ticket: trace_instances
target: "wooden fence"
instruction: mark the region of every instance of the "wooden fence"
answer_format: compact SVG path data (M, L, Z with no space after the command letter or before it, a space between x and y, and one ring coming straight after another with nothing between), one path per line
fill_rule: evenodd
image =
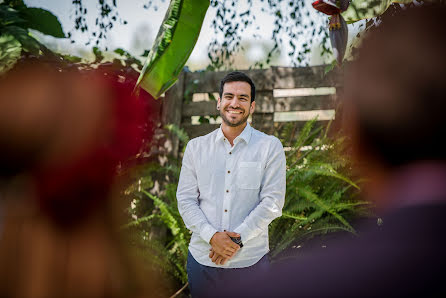
M333 111L337 103L337 92L341 84L337 73L333 71L325 75L325 66L316 66L314 67L273 67L269 69L242 71L252 78L256 86L256 106L251 123L254 128L269 134L279 130L288 120L283 117L307 111ZM181 74L176 85L167 92L162 109L162 115L163 123L172 123L184 129L191 138L206 134L219 127L218 123L195 124L193 118L219 115L215 100L194 101L195 95L200 93L204 98L213 96L203 96L209 94L218 93L220 81L227 72L188 72ZM300 120L292 119L296 135L307 119ZM178 146L178 140L174 140L173 146L175 150ZM328 120L321 119L321 124Z

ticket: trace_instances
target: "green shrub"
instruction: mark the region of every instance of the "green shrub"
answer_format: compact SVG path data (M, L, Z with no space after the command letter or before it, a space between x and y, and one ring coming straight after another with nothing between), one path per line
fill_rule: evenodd
M355 229L350 225L350 220L361 215L367 214L369 203L357 199L360 189L357 183L352 181L352 163L346 152L347 141L344 136L328 137L327 134L330 124L326 127L318 125L316 119L306 123L295 142L291 145L286 153L287 163L287 186L285 204L283 210L283 215L272 223L269 228L271 256L274 258L293 244L301 244L312 237L338 231L345 231L355 234ZM289 138L293 124L289 123L278 136L285 144Z

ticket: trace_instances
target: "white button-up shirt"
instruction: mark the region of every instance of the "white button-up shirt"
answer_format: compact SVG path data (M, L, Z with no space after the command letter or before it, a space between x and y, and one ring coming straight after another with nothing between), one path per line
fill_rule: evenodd
M177 192L178 208L186 226L192 233L189 249L195 260L205 266L229 268L238 268L247 267L255 264L269 251L268 226L275 218L281 216L284 202L286 183L286 161L282 144L276 137L265 134L252 128L248 123L242 133L234 139L232 147L220 128L206 135L190 140L185 150ZM244 245L225 265L215 265L208 256L211 248L210 240L215 233L224 230L239 233Z

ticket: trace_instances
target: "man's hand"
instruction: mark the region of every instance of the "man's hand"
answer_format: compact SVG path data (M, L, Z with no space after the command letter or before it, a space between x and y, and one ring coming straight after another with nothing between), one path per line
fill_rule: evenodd
M231 258L226 258L220 255L213 251L212 247L209 254L210 259L211 257L212 262L216 264L217 265L223 265Z
M213 252L219 255L223 258L232 258L235 254L240 248L237 244L232 241L229 236L234 237L240 237L240 235L236 233L232 232L218 232L213 235L213 236L210 241L210 243L212 247Z

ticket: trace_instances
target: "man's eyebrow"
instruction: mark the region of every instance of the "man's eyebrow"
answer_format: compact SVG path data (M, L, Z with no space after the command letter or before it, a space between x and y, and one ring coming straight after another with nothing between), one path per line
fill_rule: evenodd
M235 95L229 92L226 92L222 95L226 96L228 95L231 96Z

